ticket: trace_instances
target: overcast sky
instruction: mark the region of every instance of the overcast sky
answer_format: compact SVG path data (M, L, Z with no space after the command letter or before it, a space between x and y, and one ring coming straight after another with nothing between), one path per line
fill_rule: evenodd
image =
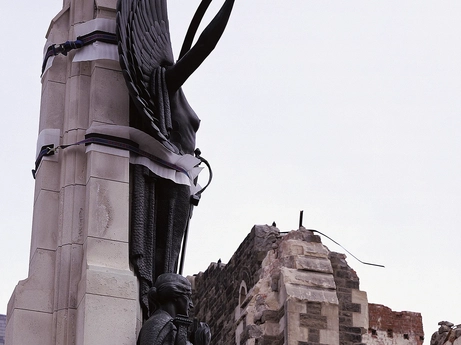
M271 224L274 220L281 231L297 229L300 210L304 210L304 226L322 231L340 243L362 260L385 265L385 269L365 266L348 255L348 264L358 272L362 290L367 291L369 302L383 304L397 311L422 312L427 345L440 320L448 320L456 324L461 323L460 292L461 234L461 144L459 136L461 129L461 1L383 1L237 0L227 29L214 52L184 86L188 100L202 120L198 136L198 147L213 166L215 177L195 211L191 226L185 274L198 273L219 259L226 263L254 224ZM0 98L2 106L0 225L2 233L0 244L0 313L6 313L6 305L17 281L27 277L29 254L34 182L30 171L34 165L40 100L40 71L45 35L50 21L62 7L62 0L30 1L26 0L4 1L0 3L2 41ZM176 56L198 0L169 0L170 24ZM322 242L333 251L345 252L324 237ZM215 0L211 12L222 3Z

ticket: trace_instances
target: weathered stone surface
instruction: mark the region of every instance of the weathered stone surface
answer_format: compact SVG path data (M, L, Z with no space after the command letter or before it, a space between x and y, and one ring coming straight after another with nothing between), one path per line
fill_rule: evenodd
M15 309L29 310L35 312L48 313L52 313L53 309L53 293L52 288L54 284L55 276L54 268L55 256L55 252L49 250L37 249L32 257L29 268L29 277L21 281L17 284L8 304L8 319ZM20 317L25 317L22 313Z
M79 291L97 295L136 300L138 296L137 291L137 283L134 274L129 274L125 271L104 268L92 267L88 270L87 270L85 275L80 282ZM80 293L79 300L84 296Z
M461 345L461 325L456 325L456 326L452 323L448 321L441 321L437 324L440 326L437 332L433 333L431 338L430 345L455 345L453 344Z
M334 290L336 287L334 279L331 274L327 274L310 271L300 271L298 270L294 272L285 270L287 269L282 269L282 273L286 275L284 280L287 284L288 282L295 284L299 284L321 288L326 289L330 289ZM290 282L287 278L288 274L292 275L291 276Z
M131 316L136 315L137 301L128 299L118 298L114 298L100 295L86 294L78 308L76 345L91 344L109 344L132 345L136 343L136 319Z
M336 304L337 302L337 297L334 291L319 291L312 289L309 290L305 288L307 286L293 285L290 284L286 286L287 295L295 298L305 300L309 300L319 302L331 303Z
M61 172L62 180L60 182L62 186L80 185L85 186L87 182L86 180L87 170L87 157L85 154L85 147L81 145L68 148L60 151L61 156L60 158L62 174ZM65 133L62 140L64 145L70 145L84 139L86 130L78 129L76 130L71 130Z
M90 90L89 123L95 122L107 124L129 125L129 117L126 115L129 114L129 95L121 71L116 71L96 66L92 74Z
M86 188L81 185L70 185L61 189L59 201L60 202L59 209L59 225L62 231L58 231L58 242L59 246L75 244L83 244L84 239L85 201Z
M87 181L92 177L108 179L114 181L129 183L129 151L113 148L109 148L104 146L92 144L86 151L88 156Z
M41 114L39 125L39 131L50 128L55 129L61 129L63 125L63 114L65 110L65 101L66 83L50 81L45 84L42 91ZM56 57L54 63L57 64L63 59L59 57Z
M88 269L91 266L119 270L125 270L129 271L128 252L128 242L122 242L88 237L87 241L84 246L84 248L86 255L86 265Z
M28 344L32 343L36 345L47 345L52 344L53 335L52 332L53 314L24 309L16 308L12 313L8 313L8 322L5 336L6 344Z
M36 175L34 194L34 205L40 196L41 191L44 190L48 191L59 192L60 188L59 181L54 177L60 174L60 166L57 161L51 160L42 160ZM59 160L60 154L59 151L56 155L56 158Z
M320 243L304 242L297 240L293 240L288 237L279 244L279 251L282 257L286 256L301 255L308 255L312 257L319 257L328 258L328 249Z
M69 116L65 117L64 132L66 132L89 127L89 121L88 116L90 100L90 94L86 91L90 89L91 81L91 76L89 75L82 74L85 67L89 69L89 62L79 64L75 64L78 69L75 74L70 77L67 82L67 88L66 92L69 104L68 113L69 111Z
M30 255L31 259L38 249L55 250L57 245L58 231L59 198L59 193L51 191L44 190L40 192L34 207Z
M364 330L368 329L369 321L368 301L367 296L367 292L353 289L352 292L352 303L360 305L360 313L353 313L352 318L352 325L355 327L360 327L364 329Z
M56 255L56 272L55 281L57 285L62 286L62 288L54 292L54 310L62 310L68 308L77 308L77 295L78 293L77 288L81 273L81 264L83 257L83 246L77 244L73 245L69 244L57 248Z
M59 310L53 314L53 324L56 330L55 334L56 340L56 344L72 344L72 342L76 337L77 311L76 309L63 309Z
M205 273L201 273L195 278L196 296L200 296L197 301L196 316L209 322L215 335L212 341L222 344L233 344L234 340L227 335L234 334L238 344L250 344L254 341L260 344L329 344L334 345L340 342L340 331L339 304L333 267L330 262L328 249L318 242L318 238L305 230L295 231L279 237L274 227L263 226L253 228L250 234L241 245L229 263L224 266L211 265ZM218 308L217 303L213 302L214 296L225 296L230 293L237 297L242 286L249 287L243 302L233 297L223 299L229 302ZM222 307L234 310L235 324L221 323L219 316L225 311ZM226 279L230 277L243 277L245 285L233 283L234 289L224 288ZM352 339L353 334L357 335L356 330L348 329L348 333L344 338ZM244 264L242 260L256 263L250 271ZM349 302L349 308L361 309L361 304ZM266 241L262 240L262 236L269 236ZM214 314L218 319L217 323L213 321ZM255 330L249 334L248 329ZM362 335L359 333L355 340Z
M308 271L325 273L329 274L333 273L330 261L326 258L320 258L305 256L295 256L295 264L293 268L300 270L304 270Z
M127 206L129 202L129 186L127 183L96 178L91 178L88 183L87 188L88 197L87 198L87 208L85 211L88 220L87 224L88 230L88 236L124 242L128 243L129 214L129 210Z

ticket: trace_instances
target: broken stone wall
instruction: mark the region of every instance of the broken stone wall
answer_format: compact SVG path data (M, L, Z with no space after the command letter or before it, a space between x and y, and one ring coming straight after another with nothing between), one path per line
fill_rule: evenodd
M330 252L329 257L333 268L336 287L336 291L339 303L339 340L341 345L349 345L362 343L362 335L366 332L368 325L368 305L366 293L359 290L359 279L355 271L347 264L345 254Z
M213 263L206 271L191 278L194 292L195 316L200 320L209 323L212 333L212 343L222 345L415 345L421 345L424 338L421 313L395 312L385 306L368 303L366 292L359 290L359 279L355 271L348 265L344 254L331 252L322 244L319 236L304 228L281 234L277 228L268 225L254 227L227 264ZM435 343L430 345L461 345L461 341L456 344Z
M361 343L361 336L368 328L368 314L366 293L358 290L358 279L355 273L346 263L344 255L332 253L321 243L320 238L304 228L287 233L280 233L275 227L263 226L255 226L227 265L221 264L212 264L207 271L196 276L194 280L195 314L198 319L208 322L212 330L213 343L225 345L237 344L294 345L349 345Z
M255 226L239 247L227 264L217 263L212 263L206 271L197 275L192 279L194 292L193 299L195 305L194 314L200 320L209 323L212 333L212 343L225 345L230 344L235 344L235 336L237 323L234 319L234 311L245 299L247 293L258 281L262 261L277 239L279 232L275 227L265 226Z

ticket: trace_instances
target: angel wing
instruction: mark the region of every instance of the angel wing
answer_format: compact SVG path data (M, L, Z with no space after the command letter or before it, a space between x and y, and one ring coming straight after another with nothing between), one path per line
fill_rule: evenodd
M170 38L166 0L118 0L117 9L117 26L118 46L121 68L132 99L143 122L148 124L147 131L159 140L171 150L177 152L177 148L168 141L171 128L171 116L169 110L169 101L165 78L165 67L173 65L174 61Z

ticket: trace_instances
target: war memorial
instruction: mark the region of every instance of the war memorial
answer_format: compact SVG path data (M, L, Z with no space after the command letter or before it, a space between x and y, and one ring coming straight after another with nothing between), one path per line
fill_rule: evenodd
M211 263L207 269L191 277L181 276L181 250L185 242L192 209L196 206L204 189L197 182L200 169L208 164L194 145L199 119L180 88L218 44L231 17L234 1L227 0L201 33L197 30L211 0L203 0L191 21L179 57L172 56L166 0L66 0L62 9L50 23L42 72L42 92L36 165L34 171L35 189L29 275L16 286L9 303L5 338L8 345L87 345L208 344L311 345L396 344L421 345L424 338L421 315L413 312L395 312L385 306L368 303L366 292L360 290L358 274L346 263L346 255L329 251L315 232L302 227L290 232L282 232L274 225L255 225L228 263Z

